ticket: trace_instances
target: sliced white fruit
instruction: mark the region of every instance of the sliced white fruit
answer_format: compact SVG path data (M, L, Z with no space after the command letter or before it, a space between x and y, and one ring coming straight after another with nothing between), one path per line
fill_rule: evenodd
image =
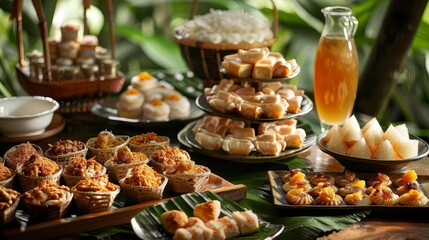
M393 147L389 140L385 140L381 142L378 147L373 154L373 158L383 160L393 160L395 159L395 155Z
M360 127L358 122L355 116L353 115L347 119L344 124L342 128L343 130L343 135L344 141L349 142L354 142L359 141L362 137L362 135Z
M383 141L382 135L383 133L379 131L377 126L375 125L371 125L363 135L368 145L372 151Z
M393 144L391 145L395 146L400 143L403 139L402 134L392 125L390 125L383 135L383 139L386 139L388 140Z
M327 144L328 149L330 149L330 150L341 154L345 154L347 149L347 147L346 143L345 143L339 128L337 128L333 130L333 131L329 141Z
M409 139L409 132L407 127L405 123L398 125L395 127L401 134L403 138Z
M383 130L380 125L377 119L375 117L373 118L367 123L366 123L362 129L362 133L365 134L367 130L371 127L378 132L383 133Z
M347 154L351 156L363 158L370 158L371 156L371 151L364 138L362 136L361 139L356 142L347 150Z
M326 143L330 141L331 137L334 133L335 132L340 131L341 134L341 130L337 125L333 125L327 132L324 138L323 139L324 142Z
M418 147L419 141L414 139L410 140L411 139L402 139L402 141L394 147L395 150L400 159L405 159L414 157L418 155Z

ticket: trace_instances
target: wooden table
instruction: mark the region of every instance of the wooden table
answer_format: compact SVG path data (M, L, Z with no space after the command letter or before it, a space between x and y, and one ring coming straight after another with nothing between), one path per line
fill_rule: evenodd
M426 211L418 215L403 213L399 214L379 213L372 213L367 217L361 221L346 228L338 232L328 233L324 236L320 236L320 239L378 239L382 238L389 239L426 239L429 235L429 218ZM95 116L90 113L82 113L84 114L63 115L66 120L66 127L59 133L50 137L32 142L37 144L46 150L49 145L60 139L64 139L79 140L84 142L88 139L97 135L100 131L105 130L111 131L115 134L132 136L138 134L150 131L156 132L160 135L169 136L173 145L180 146L177 137L177 132L185 126L185 123L172 126L167 125L153 127L149 126L133 125L112 121ZM246 175L256 173L260 174L269 170L287 170L287 166L279 163L249 164L245 164L219 160L210 158L196 153L191 152L191 156L197 163L201 163L207 166L215 173L228 180L230 179L235 180L239 179L237 168ZM299 157L307 159L311 164L312 170L316 172L342 172L344 168L333 158L323 153L314 145L309 151L302 153ZM409 168L415 169L418 174L425 175L429 175L429 157L417 162L411 164ZM2 155L11 147L17 144L13 142L0 144L0 154ZM310 213L294 213L306 215Z

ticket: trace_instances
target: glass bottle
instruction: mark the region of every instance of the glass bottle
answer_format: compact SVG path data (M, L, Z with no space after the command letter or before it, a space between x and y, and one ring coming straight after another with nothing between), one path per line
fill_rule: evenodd
M322 8L325 19L325 23L323 31L318 44L315 60L313 80L315 102L317 111L321 125L322 131L327 130L330 126L343 124L347 118L351 115L355 101L358 83L358 77L359 73L358 66L358 57L354 37L358 24L357 19L353 16L349 8L338 6Z

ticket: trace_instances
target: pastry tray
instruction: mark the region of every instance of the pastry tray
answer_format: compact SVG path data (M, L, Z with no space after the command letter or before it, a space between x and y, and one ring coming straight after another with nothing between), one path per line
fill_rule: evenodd
M101 212L79 215L75 210L73 201L70 208L64 217L60 219L38 222L30 222L28 214L19 209L16 211L16 220L0 228L0 239L34 239L35 235L39 239L49 239L56 238L61 236L77 234L82 232L86 232L113 226L129 223L134 216L145 208L165 201L173 197L177 196L167 190L167 187L162 200L153 200L132 205L126 201L125 193L121 192L115 200L110 210ZM247 197L247 189L245 185L241 184L236 185L231 183L219 176L211 173L207 186L203 191L209 191L234 201L238 201Z
M382 205L363 205L359 206L355 205L348 205L345 203L335 206L313 205L295 205L289 204L285 197L285 192L282 187L283 186L282 177L290 171L279 171L268 171L268 175L272 193L274 206L280 209L287 210L301 210L305 211L332 210L370 210L380 212L384 212L401 211L405 212L414 211L429 211L429 203L424 206L420 206ZM427 197L428 196L429 190L429 176L425 175L418 175L419 187ZM378 173L356 173L356 177L362 180L374 180ZM402 177L403 173L389 173L388 175L393 183L398 178ZM325 174L335 177L342 175L344 173L338 172L326 172ZM313 176L322 172L306 172L305 174L307 179L309 179ZM397 187L392 184L392 190L395 191Z

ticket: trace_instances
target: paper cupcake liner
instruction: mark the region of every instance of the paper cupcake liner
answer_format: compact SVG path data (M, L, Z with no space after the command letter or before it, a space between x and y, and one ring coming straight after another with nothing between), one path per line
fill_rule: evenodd
M115 164L110 161L112 160L109 160L105 162L105 167L107 168L109 176L109 180L110 178L112 182L117 183L122 179L125 178L129 170L137 166L142 165L148 162L149 161L143 161L127 164Z
M67 199L60 204L51 206L30 204L24 201L23 202L24 210L29 214L31 218L34 218L40 220L50 220L62 218L67 211L73 198L73 194L71 193L70 193Z
M45 151L45 157L46 157L58 163L62 166L64 167L67 163L68 160L73 157L86 157L86 156L88 149L86 145L84 144L85 147L82 150L75 152L59 155L50 155L49 156L48 151L49 150Z
M128 144L130 137L128 136L122 136L118 135L117 138L121 138L124 142L114 147L104 149L100 149L95 147L95 143L97 139L95 136L95 138L91 138L87 141L86 145L90 152L92 156L95 156L95 160L100 163L103 164L109 159L113 157L117 149Z
M50 176L42 177L33 177L22 174L22 164L18 164L17 169L17 173L19 182L23 191L24 192L32 189L39 186L39 183L44 180L50 181L55 183L60 184L61 175L63 170L62 166L58 164L60 168L56 173Z
M20 197L18 197L15 201L10 207L3 211L0 211L0 225L4 225L10 222L15 219L15 213L19 205L20 199Z
M99 177L105 174L107 170L104 166L103 169L98 175L94 176L79 176L67 175L63 170L62 176L65 182L68 187L72 187L76 185L76 183L83 179L89 178L94 179Z
M78 191L73 189L71 190L74 195L74 200L76 207L79 212L86 213L93 213L97 212L106 211L110 208L114 201L114 200L119 193L121 188L117 187L119 188L115 191L111 192L88 192Z
M6 166L14 170L16 169L18 163L13 160L9 158L9 155L16 149L18 145L12 147L5 153L4 157ZM43 151L40 146L37 145L32 143L33 146L42 157L43 155Z
M0 187L9 188L13 188L15 178L16 174L15 171L12 176L9 178L3 181L0 181Z
M169 180L169 186L172 191L176 193L185 193L198 192L204 190L205 187L209 179L210 174L210 170L206 167L203 168L207 171L203 173L193 174L171 174L165 173L165 175Z
M122 190L126 195L128 201L138 203L151 200L155 200L162 199L163 194L165 187L167 184L168 180L165 176L161 175L162 179L162 182L160 186L156 188L152 188L144 186L136 186L124 183L125 179L121 179L119 182L120 185Z
M128 145L131 151L134 152L140 152L144 153L149 159L152 156L153 152L159 150L163 148L163 146L169 146L170 142L170 139L167 137L162 137L166 140L161 142L148 144L135 144L131 143L131 138L129 143Z

